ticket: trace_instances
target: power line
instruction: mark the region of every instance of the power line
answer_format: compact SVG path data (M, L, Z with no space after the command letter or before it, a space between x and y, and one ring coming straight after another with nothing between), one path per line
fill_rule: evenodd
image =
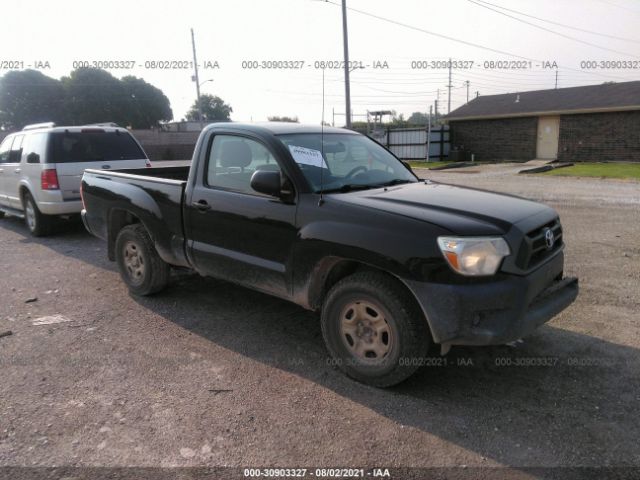
M538 59L515 54L510 52L504 51L467 41L434 32L418 27L394 20L387 18L351 7L347 7L347 9L368 17L374 18L381 21L399 26L454 42L504 55L525 60L539 62L543 62L543 60ZM613 77L604 75L594 71L588 71L589 74L607 78L615 78ZM583 73L586 71L563 66L563 69ZM341 5L330 0L324 0L324 3L328 3L337 6L342 6Z
M613 39L631 42L640 44L640 40L630 39L631 38L620 37L577 27L546 19L545 19L532 15L516 10L505 7L492 3L488 2L484 0L476 0L482 3L507 11L548 23L581 32Z
M602 46L573 37L536 24L495 9L488 6L475 0L467 0L468 2L489 10L512 19L539 29L559 36L576 42L607 51L636 58L640 58L640 56Z
M623 6L610 1L604 0L599 0L599 1L608 5L614 6L637 14L640 14L640 11Z

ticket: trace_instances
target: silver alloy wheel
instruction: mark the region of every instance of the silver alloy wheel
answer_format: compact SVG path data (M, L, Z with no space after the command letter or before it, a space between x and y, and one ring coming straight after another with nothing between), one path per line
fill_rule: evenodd
M127 241L123 248L123 262L129 276L129 277L134 284L140 284L144 280L145 268L146 268L144 256L138 244L132 241Z
M340 327L342 340L347 348L359 361L369 363L378 363L387 356L392 348L394 340L393 331L382 309L370 302L356 301L346 305L342 311L340 319Z
M36 223L35 208L31 199L27 199L25 207L25 215L28 228L32 231L34 231L36 227Z

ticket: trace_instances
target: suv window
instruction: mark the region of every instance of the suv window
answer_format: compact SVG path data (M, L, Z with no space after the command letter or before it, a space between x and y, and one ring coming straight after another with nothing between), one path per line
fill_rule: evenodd
M9 159L11 148L13 141L14 137L10 136L10 137L5 138L0 145L0 163L7 163Z
M74 163L83 162L145 159L146 156L131 135L127 132L96 130L91 131L69 132L55 132L51 134L51 158L48 163Z
M47 133L33 133L25 137L22 147L23 162L28 163L43 163L45 160L45 156L47 140Z
M22 153L22 147L24 135L17 135L15 137L9 154L8 163L19 163L21 159Z
M261 195L250 187L251 175L257 170L269 170L280 171L279 165L268 149L259 142L247 138L231 135L216 135L213 140L207 165L207 173L206 180L208 186L222 188L257 195Z

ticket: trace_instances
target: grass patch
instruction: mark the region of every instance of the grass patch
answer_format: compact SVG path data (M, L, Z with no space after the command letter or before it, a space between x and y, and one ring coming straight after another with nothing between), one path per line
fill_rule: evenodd
M569 176L596 177L605 178L630 179L640 180L640 163L635 164L617 163L578 163L571 167L556 169L542 173L542 175Z
M456 163L455 162L447 161L434 161L430 162L422 161L407 161L408 164L413 168L430 168L437 167L445 165L452 163Z

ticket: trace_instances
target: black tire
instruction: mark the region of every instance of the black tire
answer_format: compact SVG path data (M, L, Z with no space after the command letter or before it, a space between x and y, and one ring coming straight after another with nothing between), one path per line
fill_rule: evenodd
M141 296L151 295L164 289L168 283L170 271L170 266L160 258L150 237L144 226L140 224L125 226L117 235L115 247L116 259L121 277L133 294Z
M394 279L381 273L373 272L358 272L339 281L329 292L324 301L321 318L321 326L325 343L337 366L351 378L366 384L378 387L388 387L402 382L414 373L430 347L431 339L426 320L409 293ZM343 322L358 321L359 310L364 308L365 324L370 317L375 319L373 325L383 330L382 335L372 332L374 328L365 326L363 336L358 335L363 332L361 321L357 330L353 332L357 338L343 329ZM389 350L378 358L364 358L356 354L355 350L364 343L364 350L369 347L368 338L378 347ZM365 356L377 355L374 351L366 351ZM373 312L385 317L381 319L377 316L371 317Z
M30 193L26 192L23 197L25 223L31 234L36 237L41 237L50 234L53 226L54 222L52 217L41 213L35 201Z

